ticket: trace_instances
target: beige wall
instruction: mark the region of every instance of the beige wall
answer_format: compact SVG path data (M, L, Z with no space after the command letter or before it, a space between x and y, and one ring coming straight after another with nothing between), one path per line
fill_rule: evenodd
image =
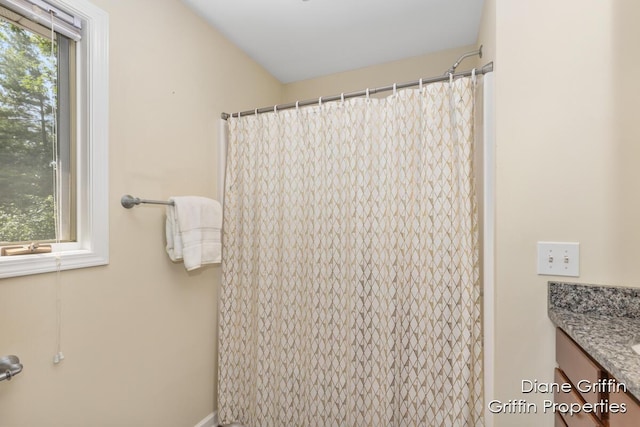
M546 283L551 277L535 275L536 241L580 241L580 277L571 281L636 287L640 285L640 227L639 222L640 169L636 166L640 155L637 101L640 87L635 75L640 66L636 45L640 37L640 7L637 2L622 0L608 1L496 0L496 52L497 225L496 342L496 399L524 399L538 403L552 395L524 395L520 393L522 379L551 381L555 351L553 327L546 314ZM496 415L496 426L553 426L553 416L539 413L531 416Z
M491 61L495 61L496 51L496 0L484 0L482 15L477 44L483 46L483 57L476 60L476 66L481 66Z
M63 299L62 348L66 358L58 367L51 364L55 349L55 273L0 280L0 354L17 354L25 365L23 373L10 382L0 382L0 427L192 426L214 410L217 327L216 314L219 266L187 274L182 264L172 264L163 250L164 207L143 206L127 211L119 205L120 196L127 193L148 198L165 199L172 195L217 196L217 120L221 111L234 111L279 102L283 86L176 0L92 0L110 14L110 266L65 272L60 275Z
M363 90L367 88L386 86L394 83L400 83L443 74L463 53L478 49L475 45L453 49L378 65L287 84L284 87L283 102L294 102L298 100L303 100ZM458 70L465 70L471 68L475 62L470 58L463 61ZM387 93L382 96L391 94Z

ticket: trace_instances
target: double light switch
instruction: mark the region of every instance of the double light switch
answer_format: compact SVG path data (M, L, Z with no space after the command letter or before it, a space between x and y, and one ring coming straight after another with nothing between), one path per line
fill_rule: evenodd
M553 242L537 242L537 249L538 254L537 265L537 273L541 275L568 276L575 277L579 277L579 243Z

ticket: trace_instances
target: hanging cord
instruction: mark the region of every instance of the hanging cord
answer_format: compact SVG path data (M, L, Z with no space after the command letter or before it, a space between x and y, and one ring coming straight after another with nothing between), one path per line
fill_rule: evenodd
M53 188L54 206L54 217L55 239L56 243L60 243L61 237L60 237L62 225L61 210L61 196L62 189L59 153L58 148L57 119L57 110L55 90L57 86L57 82L52 74L53 83L49 92L53 118L52 134L52 162L54 178ZM61 257L57 254L55 258L56 264L56 337L56 352L53 358L53 363L58 364L65 358L61 350L62 311L61 288ZM51 44L50 55L50 60L52 64L57 64L57 59L55 49L55 43L56 37L54 29L54 18L55 12L50 10L51 24L51 32L50 40Z
M57 110L55 90L57 82L52 74L53 83L49 91L49 95L53 118L52 131L52 160L51 164L53 168L53 188L54 210L54 219L55 239L56 243L60 243L61 225L61 200L60 196L61 192L60 165L57 129ZM51 63L55 64L57 61L55 50L54 11L50 10L51 23L50 42L51 42L50 57Z
M56 257L56 352L53 358L53 363L56 364L60 363L64 358L64 356L61 349L62 312L61 284L61 258L58 254Z

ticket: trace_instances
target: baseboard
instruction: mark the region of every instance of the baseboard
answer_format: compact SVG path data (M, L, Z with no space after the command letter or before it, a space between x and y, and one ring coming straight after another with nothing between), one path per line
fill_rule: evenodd
M217 412L214 411L198 423L195 427L217 427L218 425L217 416Z

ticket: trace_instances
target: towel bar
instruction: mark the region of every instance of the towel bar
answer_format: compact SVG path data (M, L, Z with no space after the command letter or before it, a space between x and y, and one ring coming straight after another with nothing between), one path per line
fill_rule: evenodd
M136 205L143 204L150 204L171 205L175 204L171 201L163 201L151 200L143 199L129 195L123 195L121 199L121 203L124 208L130 209Z
M13 355L6 356L0 357L0 381L7 380L11 380L11 378L21 372L23 368L23 366L20 362L18 357Z

